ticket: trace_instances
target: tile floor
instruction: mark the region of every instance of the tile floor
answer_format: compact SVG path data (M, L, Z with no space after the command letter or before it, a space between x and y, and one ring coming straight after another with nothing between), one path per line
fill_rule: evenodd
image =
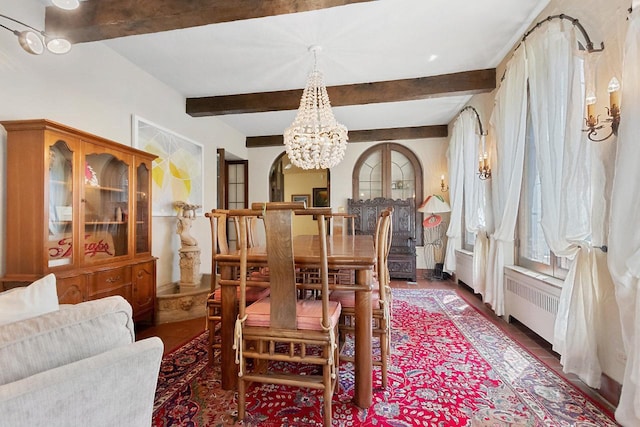
M550 344L521 324L516 321L508 323L503 319L496 316L480 299L478 295L474 295L470 288L462 284L456 284L452 280L432 281L422 278L425 272L419 270L417 283L402 281L392 281L391 288L446 289L458 289L467 302L471 304L487 315L490 320L501 328L510 336L560 375L579 388L589 396L613 412L615 408L611 403L616 404L619 396L619 385L613 382L605 382L600 392L589 387L572 374L563 374L558 354L552 351ZM189 320L152 326L139 325L136 335L137 339L141 339L151 336L159 336L165 344L165 355L199 334L205 329L205 317Z

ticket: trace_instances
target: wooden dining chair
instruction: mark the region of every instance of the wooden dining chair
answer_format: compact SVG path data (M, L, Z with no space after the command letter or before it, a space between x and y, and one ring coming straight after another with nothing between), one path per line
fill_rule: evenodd
M251 216L246 218L247 238L247 244L249 248L254 247L258 245L257 224L259 221L259 216ZM236 233L236 238L239 242L239 217L233 217Z
M342 212L334 212L330 214L329 219L330 224L329 229L329 233L333 235L355 235L355 221L356 215Z
M236 359L239 364L238 391L238 418L243 421L246 412L245 405L247 388L253 382L318 389L323 391L323 424L327 427L331 425L332 413L331 403L338 376L338 360L337 329L341 308L339 302L329 301L326 226L323 213L317 213L318 233L318 265L322 279L320 300L299 300L296 295L296 278L293 245L293 229L292 224L294 211L291 207L266 203L261 209L266 231L267 259L270 272L271 295L245 307L247 280L247 245L246 228L241 226L239 286L241 290L238 317L236 324L234 347L236 351ZM288 362L292 364L315 365L321 372L303 373L289 366L284 369L274 362ZM256 211L230 211L230 215L238 215L242 224L247 215L253 215Z
M248 249L260 245L257 231L258 223L262 222L262 218L258 215L254 216L246 216L247 243ZM269 271L268 267L254 267L249 270L248 274L251 280L262 281L269 281ZM240 231L239 217L235 216L232 219L234 223L236 234L236 242L239 241L239 229Z
M342 212L332 212L330 216L330 234L338 236L339 235L355 235L355 221L356 215ZM345 284L354 283L355 279L355 270L346 270L338 269L338 270L329 270L329 277L330 283L341 284Z
M210 220L212 244L212 260L211 291L207 297L207 301L206 318L207 322L206 327L208 331L208 361L209 365L219 364L219 357L221 345L221 339L220 330L222 319L222 310L221 289L218 277L217 255L222 254L229 254L229 248L227 234L227 224L228 210L213 210L204 214ZM259 279L253 278L252 283L255 286L249 286L246 296L247 302L254 302L259 299L269 295L269 290L264 283L262 275Z
M388 360L390 356L391 326L391 295L388 266L387 268L389 250L391 243L391 233L392 211L388 209L383 211L377 221L375 241L377 261L374 279L377 283L377 288L371 292L372 304L372 336L379 338L380 350L380 360L374 359L373 364L381 367L382 387L386 389L388 381ZM343 343L347 333L355 332L355 295L353 291L343 290L336 290L331 293L330 300L340 302L342 309L342 313L339 326L340 334ZM353 358L341 355L342 360L353 361Z

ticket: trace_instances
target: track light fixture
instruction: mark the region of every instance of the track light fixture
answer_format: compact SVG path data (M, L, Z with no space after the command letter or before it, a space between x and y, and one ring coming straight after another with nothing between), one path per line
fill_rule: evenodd
M52 0L53 5L61 9L68 10L73 10L78 8L79 6L79 0Z
M31 54L38 55L42 54L46 48L50 52L56 54L63 54L68 53L71 49L71 43L67 40L63 38L50 35L45 32L23 22L0 13L0 18L7 20L25 27L22 31L0 24L1 27L12 33L16 36L21 47L27 52ZM66 1L58 0L63 3L72 3L72 1Z

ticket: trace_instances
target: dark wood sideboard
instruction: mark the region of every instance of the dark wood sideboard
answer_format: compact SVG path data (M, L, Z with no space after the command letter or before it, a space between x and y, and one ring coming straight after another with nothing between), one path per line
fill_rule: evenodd
M394 279L406 279L416 281L416 224L415 201L412 197L404 200L396 200L384 198L376 198L368 200L358 200L348 199L348 213L356 215L355 222L355 233L374 235L377 219L383 210L389 207L393 207L392 228L392 242L388 262L390 277Z

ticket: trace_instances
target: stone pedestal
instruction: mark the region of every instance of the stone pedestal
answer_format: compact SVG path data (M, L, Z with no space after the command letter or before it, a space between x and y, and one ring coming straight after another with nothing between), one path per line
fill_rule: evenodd
M207 297L211 290L211 279L209 274L203 274L200 285L194 288L181 288L177 282L167 284L159 287L156 300L155 323L160 324L198 318L206 316L206 307Z
M182 247L179 252L180 259L179 263L180 269L180 277L179 288L192 289L198 287L200 284L201 279L200 268L200 260L201 250L196 246L191 246L189 247Z

